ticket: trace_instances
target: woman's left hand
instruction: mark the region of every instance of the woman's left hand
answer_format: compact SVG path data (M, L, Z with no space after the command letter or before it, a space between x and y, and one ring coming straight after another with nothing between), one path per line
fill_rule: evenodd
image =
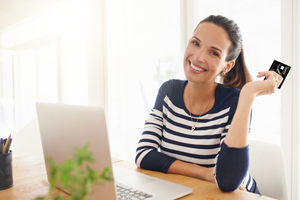
M266 78L266 80L262 80L250 82L244 85L245 86L241 89L245 91L248 91L246 92L254 95L254 96L269 95L273 94L277 89L277 88L281 83L283 79L284 78L276 73L277 72L271 71L264 71L258 73L257 77L260 78L265 76Z
M238 189L243 191L247 191L244 185L242 184L241 184Z

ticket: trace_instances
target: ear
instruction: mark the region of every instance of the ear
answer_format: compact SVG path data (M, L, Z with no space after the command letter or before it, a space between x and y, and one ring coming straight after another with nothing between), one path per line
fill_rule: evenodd
M227 74L234 66L235 65L235 61L234 60L230 60L232 61L227 62L226 66L223 68L225 72L226 70Z

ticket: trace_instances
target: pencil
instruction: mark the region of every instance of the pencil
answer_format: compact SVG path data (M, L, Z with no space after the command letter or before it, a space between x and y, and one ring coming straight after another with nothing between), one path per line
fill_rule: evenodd
M11 133L7 139L7 141L9 141L11 137Z
M3 151L4 154L5 152L5 151L7 148L9 142L11 138L11 134L10 134L6 141Z
M8 144L6 148L4 153L7 154L11 145L12 141L12 139L11 137L9 141L7 141Z
M0 143L0 153L3 154L3 149L4 145L3 142L3 138L1 138Z

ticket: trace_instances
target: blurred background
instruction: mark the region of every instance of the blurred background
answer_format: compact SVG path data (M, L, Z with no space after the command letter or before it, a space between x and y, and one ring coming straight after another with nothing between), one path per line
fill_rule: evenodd
M298 7L292 8L293 0L284 1L276 0L185 0L65 0L0 0L0 137L7 137L10 132L16 137L35 140L32 150L16 152L15 156L34 154L42 155L38 131L35 102L44 102L91 106L104 106L106 113L112 156L134 162L135 150L146 120L154 104L159 87L164 82L170 79L185 79L182 66L184 49L199 21L212 14L220 14L234 20L240 27L243 37L246 62L254 81L259 71L268 70L275 59L292 66L292 73L299 61L293 57L298 54L298 23ZM293 96L299 94L298 82L294 82L290 74L282 88L269 96L258 97L253 104L253 111L250 138L274 143L282 146L286 156L286 163L288 170L289 184L297 188L298 178L298 139L295 125L298 121L298 109L297 97ZM297 176L292 179L292 171ZM35 136L28 137L34 132Z

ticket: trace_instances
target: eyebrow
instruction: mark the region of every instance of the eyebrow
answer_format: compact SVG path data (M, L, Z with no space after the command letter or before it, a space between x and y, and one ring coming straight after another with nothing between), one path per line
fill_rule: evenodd
M222 54L222 52L219 48L212 46L210 47L216 50L221 52ZM199 41L200 43L201 41L201 40L194 36L191 37Z

